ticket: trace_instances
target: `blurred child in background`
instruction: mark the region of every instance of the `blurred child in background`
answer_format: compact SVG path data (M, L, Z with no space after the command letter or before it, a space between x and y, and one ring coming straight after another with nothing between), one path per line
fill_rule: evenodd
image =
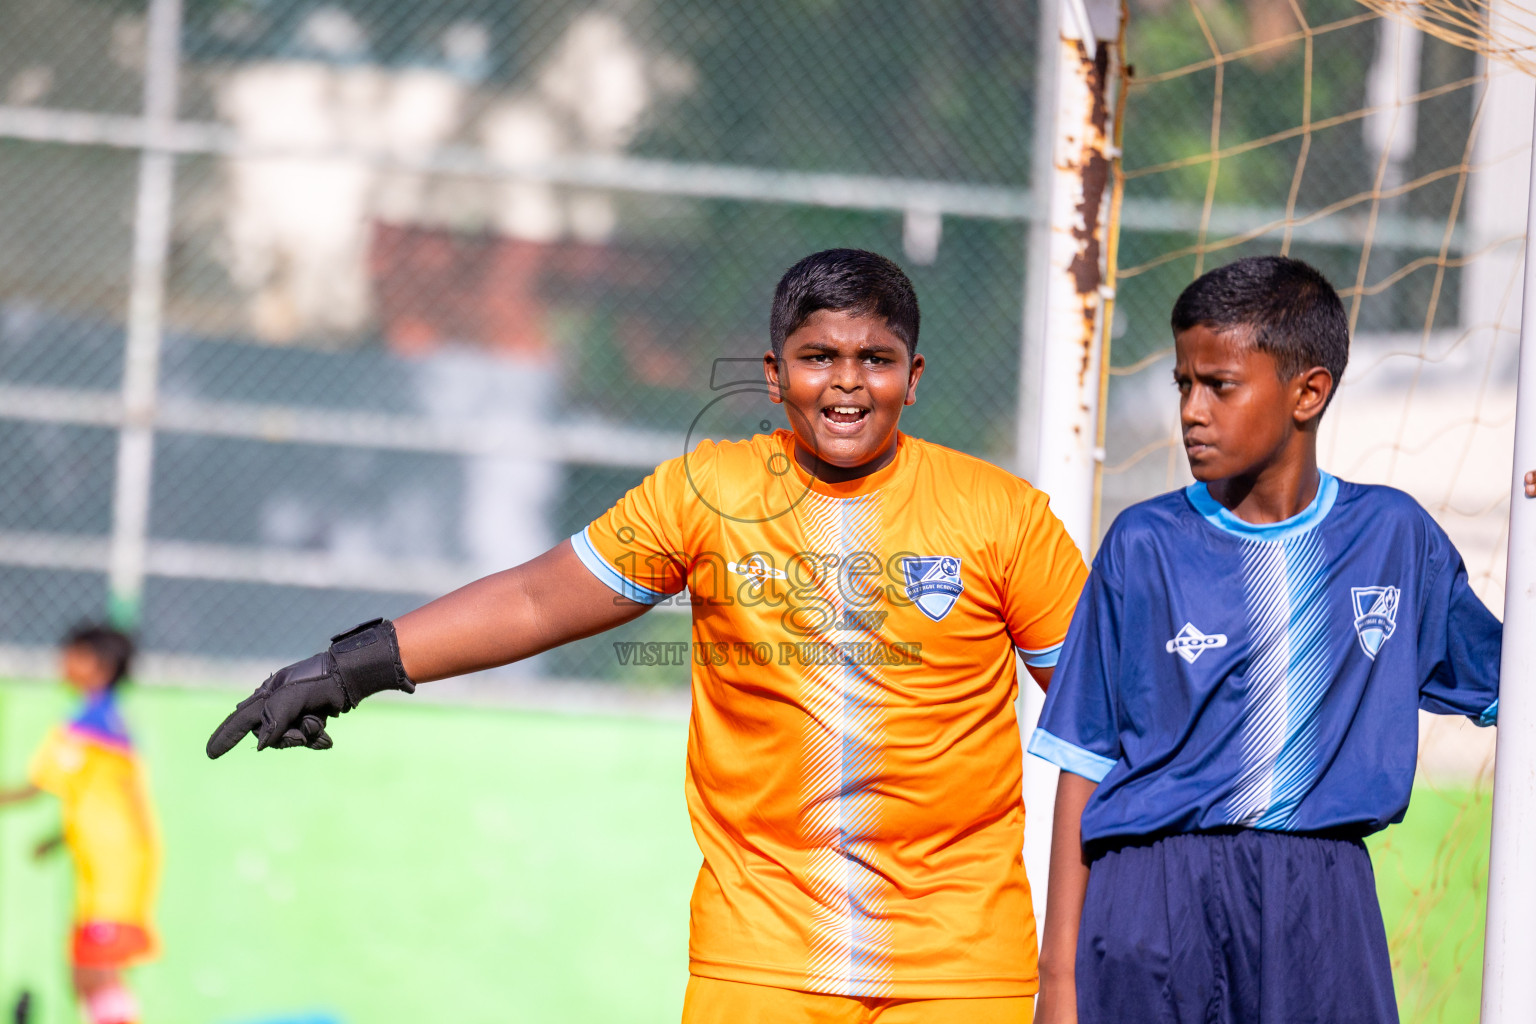
M51 731L31 760L28 785L0 794L0 806L22 802L47 792L61 800L63 835L40 844L35 852L40 857L61 843L67 846L74 864L75 904L71 949L74 990L91 1024L138 1024L138 1006L123 977L123 969L150 958L158 946L149 920L159 868L158 838L145 778L118 707L117 692L129 673L133 649L131 638L118 630L87 624L70 631L61 644L62 676L83 701L67 722Z

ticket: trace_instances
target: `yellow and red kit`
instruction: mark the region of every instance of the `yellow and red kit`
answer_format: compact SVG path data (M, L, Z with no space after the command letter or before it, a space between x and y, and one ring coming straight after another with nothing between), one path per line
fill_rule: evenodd
M117 968L144 961L158 950L152 922L152 907L158 878L160 849L145 776L111 696L105 693L89 700L70 722L51 731L32 759L29 774L31 784L61 799L65 841L72 857L75 874L75 910L71 960L79 966Z
M912 999L1028 996L1038 988L1034 915L1022 859L1021 743L1014 708L1019 682L1016 651L1031 665L1053 666L1087 573L1081 557L1040 491L986 462L901 434L893 463L864 478L839 485L813 480L794 459L793 434L783 431L733 443L707 442L661 467L571 541L583 564L619 594L646 603L678 598L692 602L692 696L685 797L704 861L691 902L690 970L695 976L860 998Z

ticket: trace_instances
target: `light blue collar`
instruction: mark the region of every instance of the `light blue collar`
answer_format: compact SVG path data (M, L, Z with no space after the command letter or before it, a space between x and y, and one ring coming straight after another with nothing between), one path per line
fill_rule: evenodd
M1196 482L1185 489L1185 494L1198 513L1215 527L1245 540L1278 541L1307 531L1318 525L1329 513L1337 497L1338 483L1336 478L1320 470L1317 494L1307 508L1295 516L1279 522L1262 524L1250 523L1238 517L1212 497L1205 483Z

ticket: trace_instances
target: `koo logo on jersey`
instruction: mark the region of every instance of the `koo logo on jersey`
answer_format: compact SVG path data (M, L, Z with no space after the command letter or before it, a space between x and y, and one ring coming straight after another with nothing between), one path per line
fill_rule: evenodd
M1194 663L1206 649L1225 647L1228 641L1226 634L1204 634L1190 623L1186 622L1179 632L1171 639L1165 643L1165 650L1170 653L1176 653L1188 663Z
M749 587L755 593L761 590L765 579L787 579L787 575L784 571L771 567L761 554L754 554L743 563L727 562L727 569L732 573L747 576L750 580Z

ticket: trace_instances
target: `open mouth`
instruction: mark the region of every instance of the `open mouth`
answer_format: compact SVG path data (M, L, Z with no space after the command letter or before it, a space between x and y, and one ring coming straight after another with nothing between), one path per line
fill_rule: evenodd
M834 424L843 425L849 425L858 424L868 416L869 410L861 407L841 406L824 407L821 412L823 418Z

